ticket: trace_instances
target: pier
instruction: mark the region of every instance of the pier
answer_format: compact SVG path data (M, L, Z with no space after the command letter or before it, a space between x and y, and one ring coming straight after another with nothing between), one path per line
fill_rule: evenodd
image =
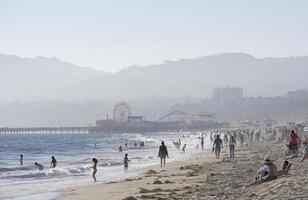
M16 128L10 128L6 127L4 128L0 128L0 134L3 135L25 134L84 134L93 133L93 128L91 127L36 127Z

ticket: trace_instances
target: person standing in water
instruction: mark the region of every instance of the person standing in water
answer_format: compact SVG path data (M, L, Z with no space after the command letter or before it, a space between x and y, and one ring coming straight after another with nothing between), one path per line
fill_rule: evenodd
M184 144L184 146L182 148L182 153L185 153L186 149L186 144Z
M55 168L57 166L57 162L54 156L50 157L52 158L50 166L50 168Z
M204 150L204 138L202 133L201 142L201 146L203 152Z
M93 168L93 171L92 176L94 180L94 182L96 182L96 178L97 168L98 160L95 158L92 159L93 165L91 168Z
M119 152L122 152L123 151L122 146L119 146Z
M128 158L128 154L125 154L124 161L124 171L128 171L128 165L129 159Z
M223 148L223 143L219 136L220 135L217 135L215 141L214 139L213 148L215 151L216 159L219 159L221 148Z
M231 136L230 140L229 140L230 154L230 158L234 158L235 157L234 154L235 149L236 141L234 137L235 136Z
M20 165L23 165L23 154L20 154Z
M159 148L158 158L159 156L161 161L161 166L162 168L162 163L164 163L164 168L165 166L165 160L167 156L169 159L167 148L162 140L161 145Z

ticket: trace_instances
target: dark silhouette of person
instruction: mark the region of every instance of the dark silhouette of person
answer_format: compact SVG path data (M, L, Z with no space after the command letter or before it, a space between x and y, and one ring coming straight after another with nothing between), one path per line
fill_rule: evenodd
M161 161L161 166L162 168L162 163L164 163L164 168L165 166L165 160L167 156L169 159L167 148L162 140L161 145L159 148L158 157L160 157Z
M57 162L54 156L50 157L52 158L50 166L50 168L55 168L57 166Z

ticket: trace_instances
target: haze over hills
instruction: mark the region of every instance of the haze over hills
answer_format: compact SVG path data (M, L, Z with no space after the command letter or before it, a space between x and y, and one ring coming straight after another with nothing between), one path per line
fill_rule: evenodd
M55 57L49 58L45 57L27 58L22 58L17 56L0 54L0 88L2 92L0 102L8 102L17 100L26 101L36 101L52 99L60 99L65 97L65 95L69 94L70 88L81 81L103 76L107 74L107 72L100 71L78 66L67 62L62 61Z
M190 59L182 59L178 61L165 61L163 64L140 67L130 67L115 73L109 73L89 68L83 68L60 60L56 58L47 58L43 57L31 58L21 58L17 56L0 55L0 88L2 92L1 101L13 101L17 99L23 101L56 100L72 101L89 100L112 100L116 101L124 99L139 99L153 97L159 97L176 98L188 96L195 97L211 97L211 92L214 87L223 86L244 86L244 95L249 96L268 95L272 96L285 94L289 90L293 90L308 85L308 80L306 76L308 73L308 56L300 57L270 58L265 58L259 59L247 54L239 53L226 53L216 55Z
M190 59L182 59L178 61L166 61L162 64L140 67L135 66L127 68L115 73L109 73L89 68L85 68L54 58L39 57L35 58L21 58L17 56L0 55L0 87L1 91L0 108L0 126L62 126L94 124L96 119L105 118L107 113L111 114L114 104L119 101L128 101L132 108L134 115L145 115L147 119L154 120L173 109L182 109L189 113L206 112L218 113L218 120L235 120L249 118L249 113L258 113L260 119L270 117L283 120L291 119L295 116L303 118L306 116L307 105L303 102L296 103L288 101L280 105L276 103L287 100L277 98L273 100L267 99L265 105L262 99L254 104L255 100L248 101L243 105L235 105L228 108L212 105L207 98L211 98L211 92L214 87L223 86L244 86L244 96L272 95L285 95L287 91L307 87L308 81L306 77L308 73L308 57L268 58L259 59L249 55L240 53L229 53Z

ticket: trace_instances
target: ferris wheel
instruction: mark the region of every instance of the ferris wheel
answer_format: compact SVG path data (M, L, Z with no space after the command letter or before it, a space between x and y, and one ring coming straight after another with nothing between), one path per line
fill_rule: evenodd
M131 116L131 110L129 105L125 102L120 102L116 104L113 110L113 118L115 121L119 121L121 122L126 121L128 120L128 116Z

